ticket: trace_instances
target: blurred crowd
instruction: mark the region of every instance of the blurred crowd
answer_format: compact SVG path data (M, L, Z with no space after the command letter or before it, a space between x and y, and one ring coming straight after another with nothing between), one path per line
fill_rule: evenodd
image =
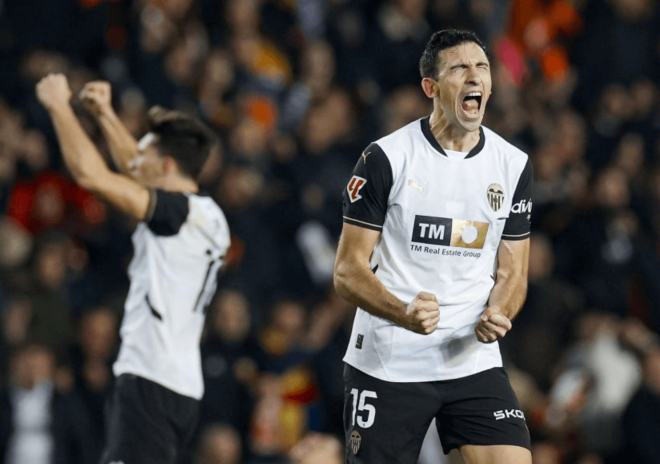
M131 255L130 234L135 224L71 182L63 166L49 119L34 97L34 84L50 71L67 74L75 96L85 83L96 78L111 81L116 112L136 138L146 131L146 110L154 103L196 114L219 132L222 141L203 170L201 184L225 210L233 235L228 264L209 312L202 348L206 390L199 429L183 462L199 464L338 464L342 462L343 357L355 309L332 292L332 267L341 226L341 193L361 152L369 142L431 112L419 86L418 59L432 32L446 27L474 29L487 43L492 62L493 92L484 123L532 156L535 171L529 295L511 333L501 343L506 366L523 406L532 436L534 464L660 463L660 4L649 0L0 0L0 457L6 464L96 463L102 446L104 400L112 381L111 365L117 351L122 305L128 286L126 267ZM74 96L73 104L88 132L109 161L103 136Z

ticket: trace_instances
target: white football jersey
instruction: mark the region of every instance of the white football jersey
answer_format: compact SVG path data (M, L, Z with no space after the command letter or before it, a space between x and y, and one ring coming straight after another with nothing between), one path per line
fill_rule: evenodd
M436 332L422 336L358 308L345 362L372 376L386 381L405 382L435 381L459 378L502 365L498 343L486 344L478 342L473 330L486 305L495 281L497 251L501 240L519 240L528 238L530 230L532 167L528 156L485 127L480 128L480 142L465 156L448 156L432 134L428 117L414 122L371 144L360 157L344 193L344 223L380 231L381 235L371 257L371 266L377 277L391 293L403 301L412 301L421 290L435 294L440 304L440 318Z
M225 254L230 243L228 226L222 210L211 198L193 194L157 190L152 192L150 211L146 220L138 225L133 235L134 255L129 267L130 286L120 332L122 341L118 358L113 367L114 375L133 374L159 384L179 394L198 399L203 396L203 383L199 347L207 306L215 292L218 273L224 262Z

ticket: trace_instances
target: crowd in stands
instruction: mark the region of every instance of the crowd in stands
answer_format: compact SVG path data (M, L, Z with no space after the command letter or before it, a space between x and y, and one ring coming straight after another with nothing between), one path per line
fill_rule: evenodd
M341 194L360 153L370 142L432 111L419 86L418 60L433 30L470 27L489 45L494 91L483 123L529 154L535 171L528 298L510 333L500 344L506 367L523 406L532 437L534 464L660 463L660 3L649 0L0 0L0 461L9 464L96 464L103 444L105 396L113 381L111 366L118 349L122 304L128 288L126 268L132 252L130 235L135 224L72 182L64 169L50 121L34 95L35 82L51 71L67 74L75 96L90 80L103 79L112 83L114 104L123 122L137 138L146 131L146 110L156 104L196 114L216 130L222 140L202 172L201 184L225 210L233 237L227 267L208 313L202 349L206 390L198 432L182 464L340 464L343 460L343 357L355 308L336 295L332 287L333 256L342 225ZM103 136L74 96L73 103L84 126L110 162Z

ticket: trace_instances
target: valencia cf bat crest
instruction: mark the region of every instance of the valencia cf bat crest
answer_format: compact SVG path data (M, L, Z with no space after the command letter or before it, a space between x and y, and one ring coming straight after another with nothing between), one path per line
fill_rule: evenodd
M351 448L355 456L357 454L360 448L361 442L361 436L358 431L355 430L351 432L350 442Z

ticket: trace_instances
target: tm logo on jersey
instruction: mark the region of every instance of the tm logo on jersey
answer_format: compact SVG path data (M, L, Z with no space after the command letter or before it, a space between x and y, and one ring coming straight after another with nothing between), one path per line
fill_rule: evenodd
M489 225L488 223L468 220L416 215L415 218L412 236L412 242L443 246L478 249L482 249L484 245ZM424 251L420 249L413 248L414 251Z
M363 197L359 193L364 186L367 182L367 180L359 176L353 175L349 182L347 186L347 190L349 198L352 204Z

